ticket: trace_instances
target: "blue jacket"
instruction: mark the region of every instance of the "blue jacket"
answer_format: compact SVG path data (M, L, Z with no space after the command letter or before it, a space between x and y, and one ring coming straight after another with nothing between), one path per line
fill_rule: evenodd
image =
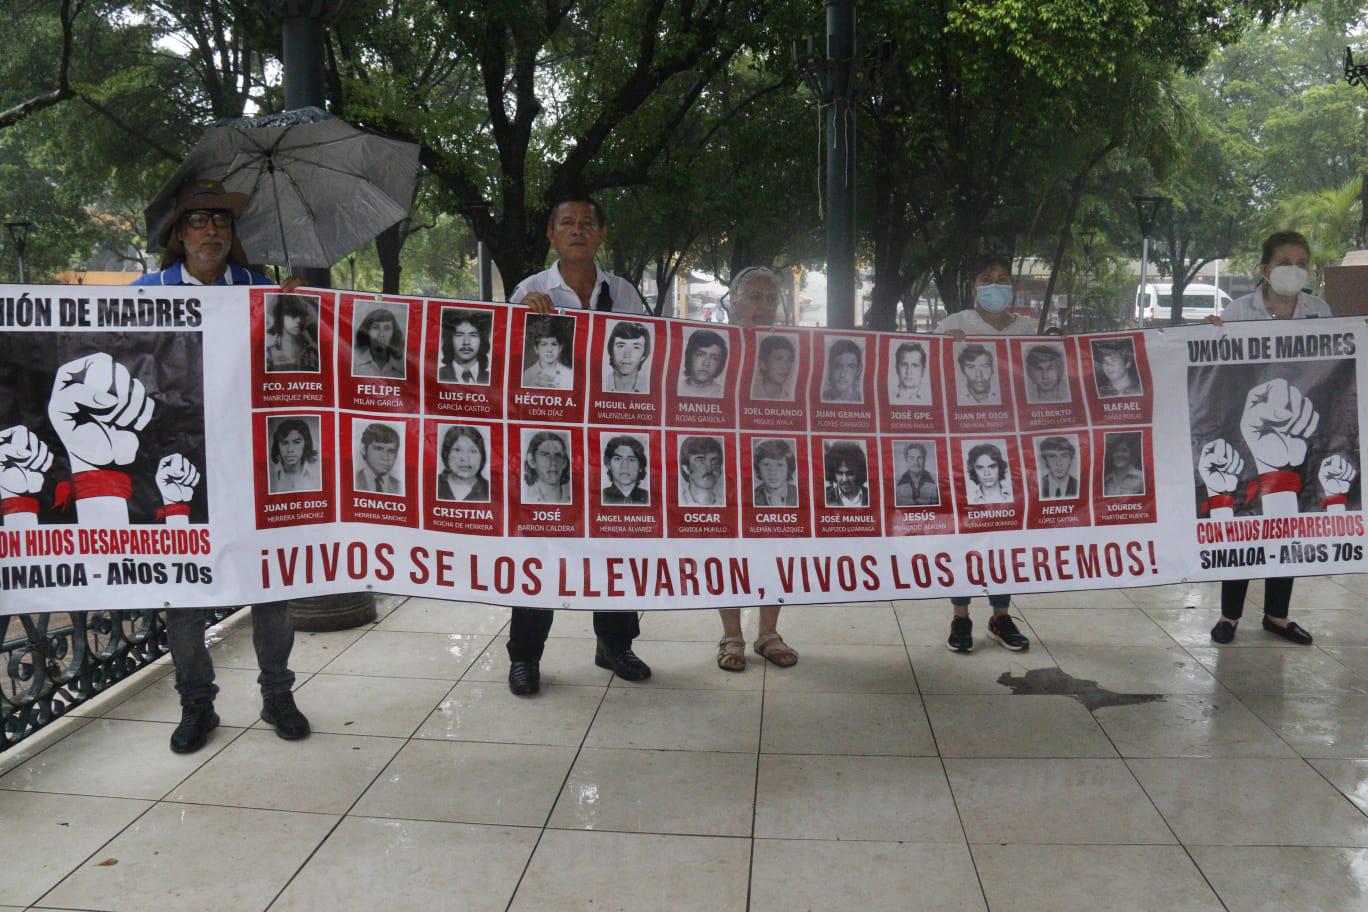
M228 264L224 275L212 284L216 286L239 285L273 285L278 284L263 275L237 265ZM183 261L177 261L164 271L147 274L132 282L132 286L147 286L166 285L171 286L192 284L185 282L183 274Z

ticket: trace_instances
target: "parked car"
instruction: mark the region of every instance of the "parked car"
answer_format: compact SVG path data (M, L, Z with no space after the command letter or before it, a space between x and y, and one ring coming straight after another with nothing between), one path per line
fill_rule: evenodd
M1203 321L1210 315L1220 315L1233 300L1229 295L1211 284L1191 283L1184 289L1182 305L1182 322L1191 323ZM1172 283L1159 284L1145 284L1143 291L1137 286L1135 304L1135 320L1141 326L1169 323L1172 301Z

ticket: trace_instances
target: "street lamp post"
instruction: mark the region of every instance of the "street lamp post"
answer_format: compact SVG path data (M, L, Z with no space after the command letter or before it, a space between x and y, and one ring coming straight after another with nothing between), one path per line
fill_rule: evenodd
M1142 234L1142 255L1140 276L1136 299L1136 319L1139 320L1141 310L1139 303L1141 296L1147 296L1147 278L1149 254L1149 241L1159 216L1172 203L1170 198L1158 196L1134 196L1133 200L1137 213L1137 218Z
M855 106L886 55L888 45L881 41L872 54L860 57L857 50L855 0L826 0L826 54L819 57L809 37L805 53L793 44L793 61L821 106L826 108L825 133L825 222L827 273L827 325L848 328L855 326L856 254L856 131Z
M8 232L18 260L19 283L23 285L26 281L25 256L28 237L31 231L37 226L33 223L28 221L18 221L14 222L7 222L5 226Z
M1346 81L1351 85L1357 85L1368 89L1368 64L1355 64L1351 48L1346 47L1344 68ZM1361 215L1358 242L1361 248L1368 247L1368 174L1364 174L1361 183Z

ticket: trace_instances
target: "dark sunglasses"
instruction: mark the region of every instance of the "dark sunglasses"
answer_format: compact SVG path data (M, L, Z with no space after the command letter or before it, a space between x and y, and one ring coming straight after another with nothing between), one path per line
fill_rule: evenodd
M233 217L230 212L223 210L207 211L199 210L185 213L184 219L187 225L197 230L204 229L208 225L211 218L215 226L219 228L230 228L233 223Z

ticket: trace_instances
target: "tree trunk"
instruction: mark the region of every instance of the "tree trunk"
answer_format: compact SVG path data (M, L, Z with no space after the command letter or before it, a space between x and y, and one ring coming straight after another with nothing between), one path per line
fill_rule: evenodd
M375 239L376 252L383 271L382 292L386 294L399 294L402 268L400 257L405 240L404 229L407 218L382 231Z

